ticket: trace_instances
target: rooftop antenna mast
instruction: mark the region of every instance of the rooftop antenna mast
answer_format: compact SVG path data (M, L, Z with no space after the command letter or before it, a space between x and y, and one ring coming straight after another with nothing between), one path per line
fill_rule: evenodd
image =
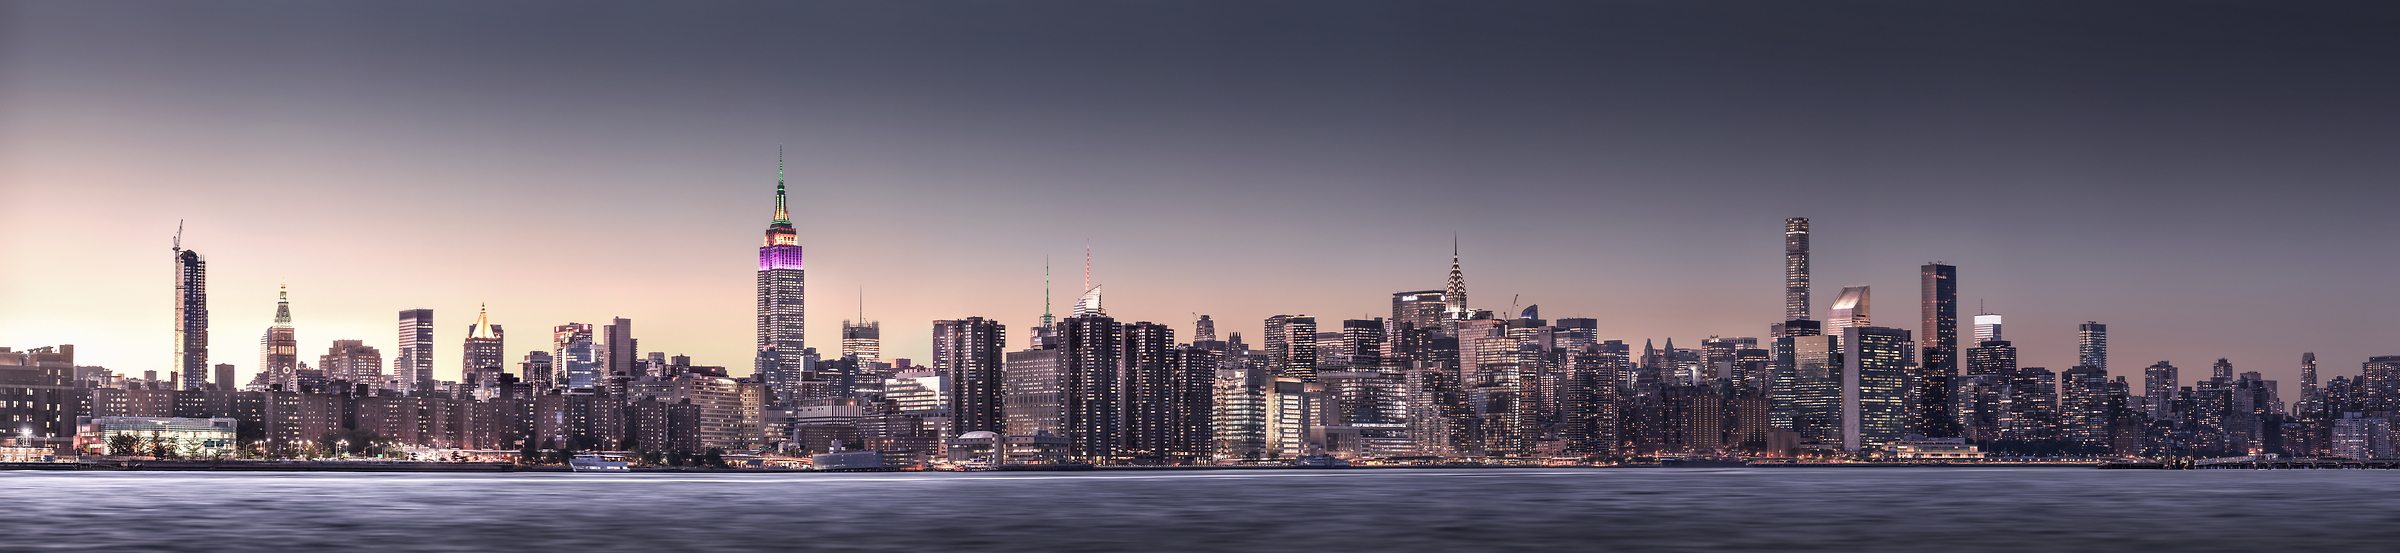
M1044 312L1041 318L1042 325L1046 327L1054 323L1055 319L1052 313L1051 272L1050 258L1046 255L1045 260L1044 283Z

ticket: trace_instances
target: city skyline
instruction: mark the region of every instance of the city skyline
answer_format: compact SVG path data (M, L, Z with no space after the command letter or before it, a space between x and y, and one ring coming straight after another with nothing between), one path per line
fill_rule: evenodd
M187 58L166 46L187 33L252 29L287 16L310 29L343 28L331 7L291 14L223 14L178 31L155 13L118 22L159 33L104 47L72 34L101 20L69 7L10 7L45 25L13 26L0 108L0 204L38 208L0 222L12 268L0 273L0 332L17 345L77 343L81 360L122 372L171 371L173 312L161 305L173 220L187 220L182 246L208 256L209 365L235 363L242 381L258 370L247 340L274 318L270 286L291 283L299 352L355 338L397 360L391 313L432 308L434 378L455 379L470 308L489 303L492 323L539 329L572 322L643 321L643 348L745 371L756 300L747 286L772 145L793 143L796 236L811 252L821 303L865 300L864 317L883 322L882 357L927 361L931 321L983 317L1025 330L1041 312L1041 260L1090 243L1116 320L1159 322L1188 336L1195 312L1257 344L1269 315L1311 315L1322 323L1382 315L1392 292L1442 289L1444 241L1456 236L1477 309L1507 310L1506 295L1558 317L1596 317L1604 340L1761 336L1781 317L1776 220L1811 216L1814 312L1846 285L1886 289L1886 303L1909 301L1916 267L1938 260L1957 268L1958 298L2008 316L2023 367L2072 368L2079 323L2111 324L2115 374L2165 359L2190 374L2217 359L2296 384L2302 352L2316 352L2326 377L2357 374L2354 363L2391 352L2396 295L2376 293L2398 257L2373 222L2393 162L2363 155L2389 139L2296 130L2376 128L2394 113L2346 94L2383 83L2341 73L2333 38L2282 51L2328 64L2267 72L2314 88L2227 91L2208 71L2155 71L2143 82L2104 80L2112 93L2177 90L2175 114L2248 106L2204 133L2105 95L2012 101L1908 82L1931 126L1884 118L1812 146L1789 141L1859 108L1818 95L1797 99L1809 109L1747 122L1674 118L1714 108L1773 115L1773 97L1661 101L1717 81L1614 61L1627 80L1547 76L1578 59L1480 42L1457 43L1467 60L1524 59L1455 104L1402 95L1370 97L1422 115L1361 112L1309 90L1359 91L1467 69L1446 65L1300 79L1268 89L1300 99L1196 105L1177 76L1223 72L1175 50L1163 66L1075 56L1031 68L1079 73L1150 67L1145 80L1072 80L1049 86L977 76L931 54L882 60L1004 89L1002 99L923 93L870 101L864 94L928 81L838 60L750 79L698 68L709 87L653 89L672 101L562 91L489 74L459 54L392 49L396 34L449 26L405 17L335 45L335 56L382 70L353 76L399 93L304 77L321 59L260 49L297 35L192 40L193 55L225 55L208 75L163 70ZM1375 58L1317 42L1367 29L1337 26L1267 35L1302 61L1229 76L1279 84L1286 70L1349 67ZM1038 125L1011 110L1045 113L1103 97L1078 87L1170 95L1168 100L1109 102L1065 131L1002 139ZM1456 25L1527 25L1538 44L1603 55L1617 45L1506 13L1480 12ZM1759 43L1738 43L1740 74L1815 94L1856 90L1871 78L1822 82L1769 72ZM2008 111L2053 124L2114 107L2085 141L1970 114ZM1957 49L1970 81L2048 74L1978 48ZM2110 59L2172 68L2188 60L2088 34L2068 37ZM554 64L586 59L467 30L460 39ZM1088 32L1000 51L1042 52L1073 45L1164 46ZM668 58L739 60L722 69L778 66L702 40ZM1790 55L1875 76L1811 33L1781 31L1818 49ZM869 84L784 96L754 91L822 74ZM578 85L669 70L645 65L566 73ZM1523 94L1562 112L1563 126L1494 103ZM889 44L858 33L812 39L855 50ZM999 26L953 21L969 38L1018 38ZM391 262L326 263L364 244ZM890 14L864 9L831 14L891 26ZM1860 23L1879 36L1924 41L1905 29ZM819 317L811 335L840 336L839 317ZM1629 14L1678 23L1691 15L1667 9ZM1579 103L1559 95L1630 85ZM578 36L599 46L640 46L630 39ZM1135 11L1104 13L1171 30ZM2169 45L2197 38L2153 29ZM822 44L778 41L775 53ZM1358 141L1390 126L1388 142ZM544 110L560 97L588 104ZM723 111L685 104L725 99ZM1670 115L1643 119L1632 105Z

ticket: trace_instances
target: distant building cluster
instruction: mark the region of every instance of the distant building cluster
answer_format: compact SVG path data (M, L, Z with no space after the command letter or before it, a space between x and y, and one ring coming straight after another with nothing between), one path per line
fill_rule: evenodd
M2276 382L2218 360L2193 384L2164 360L2125 375L2110 375L2106 324L2079 324L2077 365L2060 371L2022 366L1997 314L1977 314L1961 337L1957 267L1937 262L1921 266L1920 317L1915 329L1877 325L1868 287L1844 287L1821 321L1811 313L1808 219L1785 221L1785 316L1760 337L1709 336L1693 347L1604 339L1592 318L1543 319L1538 306L1471 309L1456 245L1445 288L1392 293L1389 317L1323 321L1301 313L1267 316L1255 346L1200 314L1183 340L1168 324L1112 319L1090 275L1065 318L1044 311L1015 348L1004 323L981 317L931 321L931 360L884 359L877 321L843 321L838 353L807 346L803 250L789 217L779 168L774 215L761 244L756 279L756 353L748 376L639 348L631 319L553 325L550 339L510 360L504 329L480 311L459 348L458 380L436 379L432 309L400 310L392 360L360 339L334 340L312 364L301 355L288 289L280 292L274 321L261 335L257 377L237 387L230 363L206 366L209 350L205 260L175 245L175 358L166 371L131 375L75 364L73 345L0 351L0 445L85 454L125 453L129 435L163 436L134 446L204 455L276 454L371 437L405 447L454 450L770 451L797 455L866 450L972 466L1032 463L1217 464L1320 458L1438 461L1612 460L1636 457L1798 457L1951 460L2018 455L2159 457L2275 454L2363 459L2393 455L2400 400L2400 356L2371 357L2360 375L2319 383L2314 354L2304 354L2297 400L2286 404Z

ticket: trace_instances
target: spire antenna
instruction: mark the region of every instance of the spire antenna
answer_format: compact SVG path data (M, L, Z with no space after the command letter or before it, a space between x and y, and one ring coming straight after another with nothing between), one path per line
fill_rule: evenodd
M790 221L786 203L785 180L785 158L784 147L779 144L778 149L778 167L777 184L775 196L775 207L773 223L780 225L789 225Z
M1086 252L1086 264L1084 274L1084 285L1087 291L1091 288L1091 275L1092 257L1091 242L1087 237Z

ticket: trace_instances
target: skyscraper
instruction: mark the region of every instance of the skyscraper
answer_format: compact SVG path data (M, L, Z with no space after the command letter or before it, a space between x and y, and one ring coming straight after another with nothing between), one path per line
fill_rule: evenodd
M2107 330L2105 324L2088 321L2078 326L2078 360L2081 365L2098 368L2105 374L2107 367Z
M803 251L789 217L786 202L783 161L779 150L777 183L773 219L766 231L759 252L759 264L756 280L757 309L756 342L762 361L774 363L778 374L798 374L806 371L803 355L805 348L805 309Z
M1918 335L1918 361L1909 396L1909 432L1931 437L1958 437L1951 390L1957 370L1958 349L1957 284L1955 267L1937 262L1921 266L1921 329Z
M2166 361L2160 361L2144 369L2144 386L2145 404L2152 419L2161 421L2175 420L2174 404L2179 384L2178 377L2178 369Z
M1844 287L1830 310L1824 332L1830 335L1834 335L1847 328L1872 326L1869 287L1865 286Z
M1207 449L1200 433L1193 432L1195 423L1207 420L1209 391L1213 378L1214 368L1188 366L1180 361L1182 354L1206 355L1198 350L1176 349L1172 330L1165 325L1147 322L1122 324L1122 374L1123 440L1124 454L1142 463L1184 464L1193 461Z
M1102 299L1102 286L1093 284L1091 275L1092 257L1090 247L1087 241L1086 262L1084 281L1085 292L1071 308L1070 313L1071 317L1104 316L1106 314Z
M1386 323L1383 319L1343 320L1342 339L1338 348L1339 353L1347 357L1352 370L1372 370L1382 367Z
M1316 369L1316 342L1317 326L1314 318L1303 315L1276 315L1265 320L1265 345L1270 368L1276 376L1299 379L1305 382L1314 382Z
M2234 375L2233 367L2226 358L2219 358L2212 366L2212 378L2232 382Z
M2003 335L2003 316L1998 314L1983 313L1974 316L1974 343L1978 344L1989 341L2001 341L2006 339Z
M1122 421L1119 386L1122 378L1119 369L1122 358L1121 328L1113 318L1097 313L1062 319L1058 324L1058 336L1065 361L1060 376L1060 434L1069 439L1070 455L1094 462L1116 457L1121 443Z
M602 350L587 334L576 338L564 347L557 363L565 377L565 387L577 392L590 392L603 385L605 365L601 355Z
M593 338L593 325L582 323L569 323L553 327L553 341L549 365L551 377L550 384L555 387L569 387L572 376L568 373L568 347L577 342L590 342Z
M196 387L204 380L208 365L208 325L209 317L206 298L206 270L204 258L195 251L180 248L180 228L173 248L175 261L174 340L173 349L175 358L170 366L182 374L187 387ZM235 383L227 381L215 383L223 389L230 389Z
M991 371L1001 383L993 388L998 390L992 411L1000 428L990 431L1006 435L1028 436L1043 432L1055 434L1061 431L1065 401L1063 389L1067 351L1053 343L1051 347L1009 352L1005 355L1005 370Z
M373 347L364 345L362 340L335 340L325 355L321 356L318 368L324 371L328 379L358 383L371 383L380 381L382 374L382 355Z
M1968 348L1966 356L1966 374L1985 375L2010 375L2017 369L2017 351L2011 342L1995 340L1980 343L1977 348Z
M1908 330L1882 327L1854 326L1845 328L1842 340L1841 400L1842 442L1845 450L1855 451L1867 446L1881 446L1899 439L1908 428L1908 369L1904 360L1904 345L1912 339Z
M1461 320L1473 317L1473 313L1468 309L1466 301L1466 288L1461 267L1457 242L1454 236L1453 262L1448 278L1447 288L1442 298L1445 304L1444 319Z
M1775 391L1782 400L1788 394L1790 408L1790 427L1804 440L1828 445L1844 443L1845 365L1842 359L1841 336L1812 335L1808 336L1787 336L1778 342L1789 340L1792 348L1792 386Z
M1798 338L1822 335L1822 321L1797 319L1778 325L1779 336L1770 344L1772 368L1770 372L1768 391L1770 406L1769 417L1771 426L1784 429L1795 429L1795 416L1799 408L1796 392L1800 383L1798 379Z
M2063 438L2087 447L2105 447L2109 442L2112 407L2109 402L2109 383L2106 371L2098 367L2086 365L2072 368L2060 374L2060 428Z
M553 353L541 350L532 350L525 354L520 364L520 371L525 381L532 389L534 393L546 393L557 386L559 381L555 373Z
M478 318L470 326L462 345L463 355L460 388L483 391L486 386L495 382L504 371L506 360L502 327L488 322L488 307L479 307Z
M433 387L433 362L434 344L433 309L413 309L398 312L398 335L397 360L393 365L393 375L401 381L408 382L413 390L431 391Z
M2322 393L2319 387L2316 358L2313 352L2304 352L2301 361L2301 394L2295 410L2303 414L2311 413L2322 408Z
M855 357L862 365L862 369L881 363L880 350L880 336L879 323L875 321L867 321L862 319L856 321L846 320L842 322L842 355L846 357Z
M1415 328L1438 328L1449 305L1442 290L1426 290L1393 293L1391 322L1406 323Z
M1807 320L1811 318L1809 257L1810 251L1810 220L1804 217L1786 218L1784 236L1786 259L1786 320Z
M951 432L955 435L974 431L1011 432L1004 417L1003 349L1005 342L1003 325L980 317L971 317L966 319L933 321L933 369L949 379L948 401L953 413Z
M287 391L297 391L298 382L297 367L297 345L288 302L288 288L279 289L279 298L274 324L262 334L260 371L267 376L265 380L270 386L278 386Z
M629 380L643 376L638 372L647 367L639 361L638 340L634 338L631 320L619 317L612 319L612 323L601 328L601 340L597 343L603 357L602 378L611 379L623 378Z
M1050 260L1045 255L1044 276L1044 305L1043 312L1038 319L1038 324L1034 326L1028 334L1030 348L1035 349L1045 349L1049 347L1050 342L1048 338L1057 319L1053 314Z

